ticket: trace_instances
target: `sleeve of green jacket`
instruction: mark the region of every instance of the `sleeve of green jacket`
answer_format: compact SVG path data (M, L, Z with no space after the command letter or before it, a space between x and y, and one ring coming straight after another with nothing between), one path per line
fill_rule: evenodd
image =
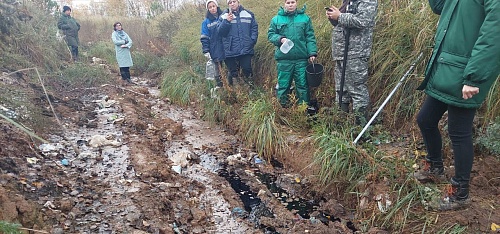
M306 44L309 57L310 56L316 56L317 54L317 50L316 39L314 33L314 31L311 20L310 17L307 23L307 27L305 32L306 34Z
M346 28L365 28L371 26L375 20L377 5L377 0L358 0L359 2L357 9L357 14L345 13L341 13L338 19L338 26Z
M273 17L273 18L270 23L270 25L268 31L268 38L269 42L270 42L276 46L281 46L281 38L283 38L283 36L278 33L278 31L277 26L275 21L276 17Z
M447 0L429 0L429 4L431 8L434 13L440 15L444 5L446 1Z
M70 28L71 27L67 24L66 20L65 20L61 17L58 22L57 25L60 30L69 30Z
M468 85L476 87L480 84L487 81L489 79L496 79L498 75L498 70L500 66L500 0L484 0L485 14L485 18L480 30L479 36L474 46L469 60L464 72L464 85Z

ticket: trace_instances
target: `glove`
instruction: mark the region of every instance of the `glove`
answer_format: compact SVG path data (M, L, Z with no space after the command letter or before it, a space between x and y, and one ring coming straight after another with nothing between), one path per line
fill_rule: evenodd
M209 59L211 59L210 53L208 52L203 54L205 55L204 56Z
M130 42L128 40L124 40L124 44L128 44Z

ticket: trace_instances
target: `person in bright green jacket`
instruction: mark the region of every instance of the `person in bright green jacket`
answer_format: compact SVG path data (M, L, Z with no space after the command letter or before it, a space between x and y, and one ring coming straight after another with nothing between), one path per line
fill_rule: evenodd
M285 107L289 105L289 91L294 80L299 104L303 103L308 104L310 96L306 76L306 68L308 61L313 62L317 55L317 50L316 41L312 24L310 17L305 14L306 6L299 10L297 8L297 0L284 0L284 7L280 7L277 15L272 18L268 31L268 40L275 45L275 58L277 61L278 81L277 90L277 95L281 105ZM288 40L291 40L294 45L286 54L280 50L280 46Z
M472 135L473 121L476 111L480 107L500 73L500 0L429 0L430 6L434 13L439 14L440 18L436 33L434 49L426 69L425 78L419 89L425 89L427 97L417 117L417 122L421 131L428 154L426 158L424 168L414 174L415 178L422 182L426 182L444 178L444 168L442 154L442 141L438 123L446 111L448 112L448 130L452 145L454 156L454 176L451 178L448 193L431 204L431 208L438 210L453 210L465 207L470 204L469 193L469 185L473 161L473 146Z

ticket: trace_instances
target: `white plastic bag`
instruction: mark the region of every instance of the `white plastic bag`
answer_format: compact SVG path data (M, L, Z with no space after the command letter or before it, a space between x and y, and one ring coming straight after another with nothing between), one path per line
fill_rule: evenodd
M206 71L205 78L208 80L215 80L215 64L211 59L207 61L206 66Z

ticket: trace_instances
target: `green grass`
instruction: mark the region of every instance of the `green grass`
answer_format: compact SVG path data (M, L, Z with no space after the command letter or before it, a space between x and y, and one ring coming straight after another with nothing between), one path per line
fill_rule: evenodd
M0 232L7 234L22 234L23 232L18 229L22 226L19 224L17 224L4 221L0 221Z
M200 77L191 71L184 71L177 74L176 72L170 73L165 73L162 85L161 91L163 96L170 98L174 103L185 106L196 100L196 90L195 86L198 81L199 83Z
M255 149L259 155L269 161L272 157L281 156L287 146L282 130L276 122L276 113L272 102L265 98L260 98L258 99L249 101L242 109L242 115L240 121L240 130L247 145L256 147Z
M314 153L314 162L321 167L318 174L320 182L325 185L328 185L334 182L342 182L351 181L354 183L364 176L368 168L368 165L363 154L352 144L351 138L342 128L337 131L333 131L327 127L323 127L323 129L315 133L314 140L317 149Z
M57 81L57 84L65 88L65 90L69 90L77 88L84 88L95 87L107 83L111 82L111 77L107 69L99 65L93 66L84 65L80 64L70 64L66 69L62 71L61 75L53 78ZM54 81L50 83L55 84Z

